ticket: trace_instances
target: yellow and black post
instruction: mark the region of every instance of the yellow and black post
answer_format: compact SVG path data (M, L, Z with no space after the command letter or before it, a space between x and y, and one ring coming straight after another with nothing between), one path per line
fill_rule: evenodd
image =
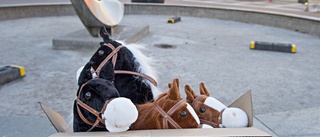
M19 78L21 78L25 76L25 71L24 67L15 65L9 65L7 66L1 67L0 70L0 85L2 85L6 83L10 82Z
M296 45L292 44L277 43L265 42L252 41L250 45L250 49L262 50L275 51L283 52L296 53Z
M181 21L181 17L175 16L176 17L172 17L168 19L167 23L172 23L173 24L179 21Z

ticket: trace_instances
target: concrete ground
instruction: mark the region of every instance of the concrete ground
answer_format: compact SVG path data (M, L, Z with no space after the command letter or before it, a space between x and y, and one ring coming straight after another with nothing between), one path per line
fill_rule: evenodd
M148 50L143 53L156 59L155 67L159 72L159 87L165 92L167 83L172 81L175 76L181 79L181 85L190 84L194 89L198 89L199 82L205 82L212 95L226 104L230 104L247 90L252 90L253 96L253 109L256 119L271 129L277 136L319 136L319 120L319 88L320 76L319 47L320 39L317 37L277 28L221 20L186 17L182 17L182 21L175 24L166 24L167 16L126 15L123 20L122 24L133 23L139 24L147 22L150 26L150 33L139 42L146 45ZM0 22L1 37L0 64L17 64L25 67L27 76L22 79L11 82L0 87L2 104L0 104L1 124L1 136L12 136L39 135L34 133L40 129L52 129L45 132L41 130L41 136L46 136L55 132L36 102L42 102L51 107L66 118L71 114L72 103L76 93L77 87L75 79L76 69L87 62L93 53L94 49L86 51L68 50L52 50L52 38L61 35L84 28L76 16L59 17L31 18L4 21ZM295 43L298 48L296 54L288 53L252 50L249 49L249 43L253 40L286 43ZM154 46L160 44L170 44L173 48L164 49ZM20 127L16 129L12 127Z
M150 33L138 43L146 45L145 54L155 59L155 67L159 72L159 88L165 91L168 83L175 77L179 77L182 85L188 84L197 90L199 82L204 82L212 95L227 105L231 103L237 98L248 90L252 90L253 108L256 124L254 126L270 134L283 137L292 136L320 136L319 108L320 71L320 56L319 37L300 33L283 29L223 20L188 17L182 17L182 21L175 24L166 24L167 16L125 15L121 24L137 24L146 23L150 25ZM56 132L36 102L42 102L54 109L68 120L71 113L73 100L75 96L77 88L75 77L76 70L87 62L95 50L52 50L52 38L83 29L85 28L77 16L63 16L61 17L51 17L31 18L0 21L0 66L11 64L24 66L26 70L26 77L0 86L1 99L0 110L0 136L48 136ZM297 54L266 51L250 50L249 45L252 40L285 43L292 43L297 45ZM169 44L173 48L158 48L158 44Z

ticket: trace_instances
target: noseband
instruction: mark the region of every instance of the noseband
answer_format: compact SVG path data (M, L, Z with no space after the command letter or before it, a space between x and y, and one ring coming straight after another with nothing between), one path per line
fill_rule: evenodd
M114 98L107 100L103 106L103 107L100 112L94 109L81 101L80 98L81 93L84 86L88 84L87 83L93 80L98 79L96 78L94 79L92 79L83 84L82 85L80 88L79 93L76 100L77 111L79 115L82 120L83 121L87 124L91 126L92 126L87 132L91 131L92 129L96 127L101 128L105 128L105 123L103 118L101 118L101 114L103 114L107 106ZM84 117L80 109L80 107L81 107L97 117L95 122L91 122Z
M204 119L199 117L201 125L202 124L207 124L213 126L215 128L220 128L225 127L222 124L222 116L225 109L223 109L219 112L217 113L219 113L219 117L218 115L217 119L214 120L217 122L206 120ZM201 99L204 99L202 98L206 99L208 97L203 95L199 95L197 96L196 97L192 103L192 107L195 108L197 103L199 103ZM212 107L205 105L207 104L201 103L205 106L207 106L207 108L211 108ZM218 111L217 110L214 109L214 111Z
M96 70L95 71L92 67L91 70L91 72L96 74L99 75L100 71L105 64L112 58L112 63L115 69L115 66L117 58L118 52L118 51L124 46L120 45L116 48L111 44L109 43L105 43L104 46L107 46L112 49L112 51L103 61L103 63L102 61ZM128 74L140 76L147 79L148 80L154 85L157 86L157 82L151 77L147 75L140 73L132 71L124 70L114 70L115 74Z
M171 115L178 109L184 106L186 103L186 102L182 100L180 101L173 106L173 107L168 110L168 112L165 112L160 106L156 104L154 108L156 110L163 116L163 129L167 129L169 128L168 123L169 123L176 129L182 129L182 128L177 122L172 119ZM199 126L200 127L201 127L200 123Z
M169 123L177 129L181 129L181 125L180 127L179 124L174 121L171 117L172 113L176 111L176 110L181 107L186 103L182 100L180 101L176 104L167 112L166 112L160 107L156 104L154 108L155 109L163 116L163 127L164 129L168 129L168 123Z

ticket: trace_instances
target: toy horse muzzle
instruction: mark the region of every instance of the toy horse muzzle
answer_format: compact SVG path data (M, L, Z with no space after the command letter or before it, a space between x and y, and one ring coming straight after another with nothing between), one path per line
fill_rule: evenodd
M213 117L212 120L212 121L207 120L200 117L199 116L200 122L200 124L207 124L215 128L222 128L224 127L222 123L222 116L225 109L222 109L220 112L216 110L212 110L219 114L217 118ZM204 98L208 98L206 96L202 95L197 95L195 99L194 100L191 105L192 105L193 108L196 108L197 103L201 102L200 101L198 101ZM205 108L212 108L204 104L201 105L206 106L208 107Z
M106 109L107 105L115 98L112 98L106 101L102 108L100 112L94 109L81 101L80 98L81 93L84 86L88 84L87 83L96 79L92 79L84 83L80 88L79 93L76 100L77 110L78 113L82 121L83 121L87 124L93 127L86 131L88 132L92 130L96 127L101 128L105 128L105 122L103 118L102 119L101 114L103 114ZM95 122L91 122L87 119L85 118L80 109L80 107L81 107L97 117Z

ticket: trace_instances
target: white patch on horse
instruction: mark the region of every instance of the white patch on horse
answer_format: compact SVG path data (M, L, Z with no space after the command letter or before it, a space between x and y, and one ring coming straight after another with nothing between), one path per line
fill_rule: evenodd
M133 123L137 120L138 116L138 111L136 107L132 102L131 100L123 97L119 97L114 99L108 104L106 109L102 115L102 117L105 121L105 125L107 130L111 132L122 132L128 130L132 123Z
M238 108L229 108L224 110L222 117L222 125L227 128L234 128L247 127L248 123L248 117L246 113L242 110Z
M76 73L76 81L77 79L76 83L78 83L79 78L82 71L84 67L85 66L83 66L79 68Z
M207 97L207 98L204 103L212 108L216 109L217 111L221 112L222 109L225 109L222 115L222 124L218 126L222 127L231 128L246 127L248 124L248 118L245 112L242 110L238 108L229 108L216 99L212 97Z
M156 81L158 82L157 71L151 65L153 59L150 57L145 56L141 51L141 50L146 49L144 45L133 44L129 44L127 45L123 42L119 42L121 43L128 49L129 49L134 56L136 60L134 61L139 64L140 64L139 68L137 68L137 72L145 74L151 77ZM150 86L151 89L153 93L154 97L155 100L161 93L157 87L152 84L153 83L146 79L143 79L142 82L143 82Z
M192 107L189 103L187 103L187 107L188 111L192 114L193 118L195 119L198 124L200 124L200 121L198 116Z
M78 83L79 78L84 67L85 66L83 66L79 68L76 73L76 79L77 81L76 82ZM92 75L92 79L95 78L97 78L98 77L96 73L93 73Z
M202 124L202 127L200 128L214 128L211 126L206 124Z
M218 100L212 97L207 97L204 103L205 104L211 107L212 108L213 108L220 112L221 110L227 108L227 106L226 106Z

